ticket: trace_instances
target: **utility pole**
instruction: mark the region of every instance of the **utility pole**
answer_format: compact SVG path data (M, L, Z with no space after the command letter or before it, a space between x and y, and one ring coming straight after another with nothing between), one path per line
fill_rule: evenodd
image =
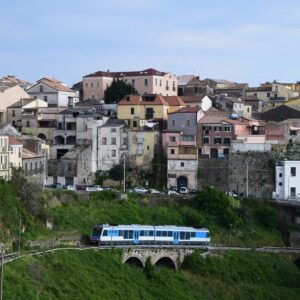
M20 257L21 247L21 218L19 218L19 232L18 247L18 251Z
M126 190L126 155L124 151L123 164L123 191L125 194Z
M248 166L248 162L246 162L246 196L248 199L249 184L249 173L248 175L249 171Z
M1 281L0 296L0 300L4 299L3 298L3 280L4 272L3 274L4 270L4 261L3 254L4 250L3 249L3 245L1 248Z

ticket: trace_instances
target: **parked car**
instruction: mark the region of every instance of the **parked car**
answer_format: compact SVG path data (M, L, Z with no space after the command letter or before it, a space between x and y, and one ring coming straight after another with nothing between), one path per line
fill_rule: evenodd
M188 190L187 187L180 187L179 192L181 194L188 194Z
M137 193L142 194L148 193L148 190L142 187L135 187L134 189L133 187L133 192Z
M168 195L178 195L180 194L176 191L172 190L168 190Z
M169 190L176 191L177 191L177 187L175 186L171 186L170 185Z
M67 190L76 191L77 189L75 185L66 185L66 187L65 187Z
M57 184L53 184L53 188L59 189L63 189L64 187L64 185L60 183L55 183Z
M190 189L189 193L190 191L190 194L195 194L199 191L196 189Z
M86 191L90 192L103 191L103 188L101 186L95 185L97 186L88 186L86 187Z
M164 193L160 191L155 189L149 189L150 194L156 194L160 195Z
M238 195L234 194L236 193L230 192L226 192L226 195L233 197L238 197Z

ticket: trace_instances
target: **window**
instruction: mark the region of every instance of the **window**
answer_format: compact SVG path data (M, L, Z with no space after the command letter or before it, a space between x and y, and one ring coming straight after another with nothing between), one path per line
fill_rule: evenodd
M12 110L12 117L15 117L15 110Z
M108 231L106 230L103 231L103 236L108 236Z
M137 121L133 121L133 127L137 127Z
M72 171L72 164L69 163L67 169L68 171Z
M44 96L44 101L47 102L47 96Z
M191 120L186 120L186 126L189 127L191 126Z
M172 231L168 231L167 234L168 237L172 237L173 236L173 232Z
M209 137L204 137L203 140L203 144L209 144Z
M26 127L30 127L30 121L26 121Z
M251 112L250 111L250 108L248 106L247 108L247 113Z
M158 82L157 78L155 78L155 86L157 86Z
M40 93L43 93L43 86L41 84L40 89Z
M156 231L156 236L159 237L163 234L162 233L161 231Z
M224 138L224 144L226 145L230 145L230 138Z
M147 119L152 119L154 116L154 112L153 108L146 108L145 117Z
M102 145L106 145L107 143L107 138L106 137L102 137Z
M214 138L214 144L221 144L222 143L222 139L220 138Z
M282 182L279 182L279 186L282 186Z
M111 138L111 145L116 145L116 138Z
M85 83L85 87L87 88L88 87L88 83Z
M111 128L111 133L115 133L116 132L116 128Z
M170 136L170 142L176 142L176 137L174 136Z
M132 79L132 86L135 87L135 79Z
M169 90L169 83L167 79L166 84L166 90Z
M134 112L134 107L131 107L131 113L133 116Z
M144 79L144 85L147 86L148 86L148 79Z
M176 125L176 121L175 120L171 120L171 126L175 127L174 126Z
M268 91L267 96L269 99L270 97L270 93Z
M190 142L194 141L194 136L192 135L185 135L181 136L181 138L182 141Z
M257 97L257 93L254 93L254 96Z
M297 135L297 131L291 130L290 131L290 135L292 136L296 136Z
M170 154L174 155L175 153L175 149L171 149L170 152Z
M91 83L91 87L93 87L93 83Z
M111 152L111 156L114 157L116 157L116 150L112 150Z
M222 129L223 128L219 126L215 126L214 129L214 131L221 131Z
M97 87L99 87L99 82L97 82Z
M296 167L292 167L290 168L291 176L296 176Z
M160 88L162 85L162 80L160 80Z
M291 187L290 190L290 195L292 196L296 196L296 188L295 187Z
M279 173L279 177L283 178L282 177L282 173Z
M184 162L182 162L180 163L181 167L184 167Z

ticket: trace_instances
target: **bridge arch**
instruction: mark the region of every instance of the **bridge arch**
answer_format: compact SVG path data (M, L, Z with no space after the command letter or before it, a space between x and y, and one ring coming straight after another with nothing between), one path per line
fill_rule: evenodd
M136 255L132 255L124 257L123 262L124 263L125 263L139 267L143 268L145 267L145 263L143 259L140 257Z
M166 267L171 268L177 270L178 268L177 262L172 258L168 256L161 256L163 257L159 257L153 264L157 267Z

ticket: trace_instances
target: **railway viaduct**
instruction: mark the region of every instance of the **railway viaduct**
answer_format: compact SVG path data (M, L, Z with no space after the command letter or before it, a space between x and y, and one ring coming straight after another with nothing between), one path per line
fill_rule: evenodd
M123 263L128 263L136 265L141 267L145 267L145 264L148 257L150 257L153 265L157 266L162 265L166 265L175 269L179 269L185 257L186 256L192 254L196 249L180 248L176 249L160 248L130 248L123 251L122 260Z

